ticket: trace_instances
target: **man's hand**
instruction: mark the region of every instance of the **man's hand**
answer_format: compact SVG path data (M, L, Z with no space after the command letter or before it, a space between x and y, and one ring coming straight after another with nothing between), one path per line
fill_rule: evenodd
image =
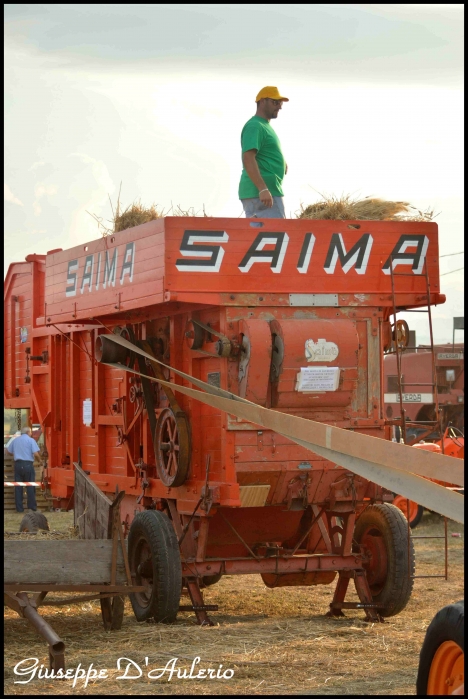
M273 206L273 198L271 194L268 189L264 191L262 191L259 195L259 197L261 202L265 207L270 208Z
M260 173L256 159L257 150L253 149L243 153L243 164L248 175L259 191L259 199L266 208L271 208L273 205L273 198L266 185Z

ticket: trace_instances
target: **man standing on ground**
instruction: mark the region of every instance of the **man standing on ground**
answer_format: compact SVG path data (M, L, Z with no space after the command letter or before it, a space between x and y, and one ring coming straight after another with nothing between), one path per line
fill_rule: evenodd
M32 431L30 427L23 427L21 436L14 439L8 448L9 453L13 455L14 459L14 478L16 482L35 482L34 458L39 451L39 447L36 441L31 437ZM27 508L35 512L37 508L35 490L35 486L26 486L27 496ZM23 486L15 486L15 504L17 512L23 512Z
M284 101L290 101L285 97L281 96L277 87L268 86L262 89L256 97L257 109L256 113L245 125L242 131L241 138L243 169L239 186L239 197L242 202L246 217L271 218L285 218L283 199L282 181L287 171L287 165L283 155L278 137L270 123L270 119L276 119Z

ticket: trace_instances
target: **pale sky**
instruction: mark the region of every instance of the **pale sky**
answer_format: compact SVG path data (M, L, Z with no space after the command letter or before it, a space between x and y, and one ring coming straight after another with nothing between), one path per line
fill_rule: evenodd
M99 229L87 211L108 220L122 180L122 201L125 207L137 199L168 210L172 204L217 216L242 216L237 190L241 170L240 135L243 124L255 113L255 95L263 85L275 85L290 99L272 124L279 136L290 169L284 183L287 216L319 198L318 193L377 197L407 201L420 210L434 209L439 227L441 275L464 266L463 249L463 5L415 4L252 5L6 4L5 9L5 267L33 252L41 254L58 247L65 248L100 237ZM441 292L447 295L447 303L432 310L436 342L452 341L453 316L463 316L463 270L442 276ZM429 341L427 322L422 314L406 314L419 342ZM463 341L463 332L457 331L456 340Z

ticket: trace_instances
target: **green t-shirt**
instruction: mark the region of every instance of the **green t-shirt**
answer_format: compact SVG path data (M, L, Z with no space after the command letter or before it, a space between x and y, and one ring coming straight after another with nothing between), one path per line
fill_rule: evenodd
M285 173L285 161L277 134L268 121L255 115L243 127L241 138L242 153L253 149L257 149L256 158L260 172L272 196L283 196L282 183ZM242 199L259 197L259 191L250 178L244 168L242 172L239 187L239 198Z

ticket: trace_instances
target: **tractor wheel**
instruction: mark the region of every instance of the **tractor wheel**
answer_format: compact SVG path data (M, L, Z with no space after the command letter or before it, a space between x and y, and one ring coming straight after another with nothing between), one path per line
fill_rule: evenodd
M100 603L103 622L105 630L120 630L122 625L124 614L124 597L120 596L115 596L113 597L101 598Z
M392 504L378 504L367 507L355 523L353 550L359 551L359 545L363 547L366 558L364 564L370 589L374 602L383 606L378 611L384 617L394 616L402 611L409 601L413 587L414 563L414 547L411 538L408 543L407 521L401 511Z
M420 505L413 501L407 499L400 495L396 495L393 501L393 505L394 505L403 512L404 516L409 520L410 528L415 528L420 522L423 516L424 508ZM409 503L409 513L408 510L408 501Z
M158 511L149 510L138 514L131 524L128 539L129 562L132 575L136 585L144 585L146 590L129 595L137 621L144 621L153 617L157 623L172 623L176 618L179 606L182 578L180 553L176 534L167 516Z
M32 512L25 515L22 520L20 526L20 532L25 532L36 533L40 529L48 531L49 529L49 524L47 519L43 513L37 512Z
M417 695L443 695L452 694L464 684L464 600L444 607L435 615L428 628L421 651L416 686Z

